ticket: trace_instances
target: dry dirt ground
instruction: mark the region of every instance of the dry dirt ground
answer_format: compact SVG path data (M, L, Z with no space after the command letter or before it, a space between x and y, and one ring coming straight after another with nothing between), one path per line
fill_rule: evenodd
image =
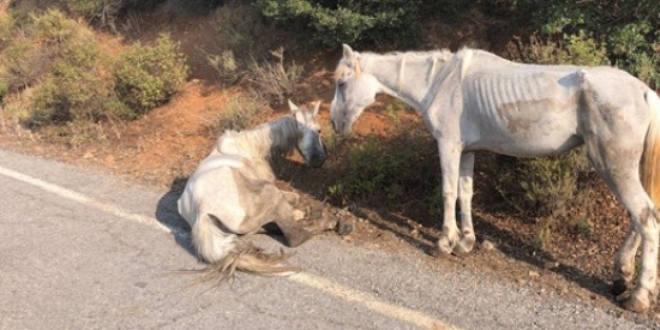
M49 141L37 132L29 132L15 124L4 122L0 127L0 143L2 147L53 158L85 167L116 174L147 184L178 192L201 159L207 155L218 133L213 131L213 124L229 97L240 91L219 88L204 54L213 51L213 30L205 18L185 19L143 14L140 18L143 22L138 39L150 40L161 31L170 31L188 56L192 70L192 76L184 91L168 104L153 111L136 121L115 126L105 125L100 128L106 133L104 139L74 148L66 144ZM460 267L507 278L520 284L537 286L541 295L548 290L603 306L624 317L654 317L660 308L644 316L633 315L618 308L609 291L613 255L621 242L629 220L610 193L603 187L594 192L592 198L597 201L589 212L593 233L589 237L554 235L551 244L542 251L532 243L538 228L536 221L507 211L499 205L503 201L482 188L489 179L484 170L477 165L475 183L477 191L474 202L475 226L479 243L486 241L493 243L496 249L478 248L474 253L463 257L448 257L449 261ZM429 214L422 199L415 196L399 202L373 200L337 201L327 199L327 188L337 181L345 167L347 149L365 133L385 135L407 130L425 130L417 115L409 112L401 113L395 125L383 106L387 99L381 99L377 105L366 111L357 124L356 137L340 141L324 167L320 169L306 169L295 156L275 164L281 179L278 184L283 188L300 192L310 206L336 216L347 217L356 221L355 231L344 239L358 245L367 245L423 258L433 266L434 258L428 255L439 234L439 219ZM294 101L301 104L322 100L322 118L326 130L330 129L328 123L329 104L333 90L332 71L339 55L339 51L330 58L316 58L305 63L306 73ZM129 38L106 35L104 43L111 48L120 46ZM285 109L263 109L263 121L282 115ZM448 42L432 40L428 44L440 47L451 46ZM463 29L452 34L472 36L477 32Z

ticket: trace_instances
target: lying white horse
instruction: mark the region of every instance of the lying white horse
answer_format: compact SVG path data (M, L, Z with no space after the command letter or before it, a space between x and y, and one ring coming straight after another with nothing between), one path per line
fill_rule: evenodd
M292 205L299 199L297 194L280 190L274 184L275 176L269 162L271 155L279 155L297 148L309 166L317 167L323 164L326 157L325 149L320 138L320 128L317 118L320 102L315 105L314 111L302 110L289 101L292 114L249 130L239 131L226 131L218 140L210 155L204 159L188 180L184 191L178 201L178 211L192 228L192 243L200 258L212 265L212 276L221 281L232 275L235 270L263 274L289 273L298 269L280 264L288 256L267 254L247 244L237 244L237 236L260 232L265 224L274 222L283 234L289 246L295 247L309 239L313 233L294 220L294 209ZM324 225L320 223L317 229Z
M621 295L632 282L635 270L635 255L641 240L642 248L641 270L634 290L624 306L638 313L647 310L657 295L658 213L655 207L660 197L660 176L655 174L660 150L658 117L660 109L660 100L654 91L626 72L610 67L547 66L514 63L484 51L468 49L455 53L441 51L377 54L356 52L344 44L342 57L336 70L336 89L331 108L331 117L334 130L347 135L365 107L373 103L376 93L385 93L400 99L419 111L431 133L437 141L441 164L444 213L442 234L437 244L441 253L466 253L471 251L475 243L471 212L474 150L488 150L511 156L548 156L562 154L579 145L586 144L590 161L631 215L632 222L626 240L615 257L613 294ZM457 197L461 211L461 231L456 227L455 206Z

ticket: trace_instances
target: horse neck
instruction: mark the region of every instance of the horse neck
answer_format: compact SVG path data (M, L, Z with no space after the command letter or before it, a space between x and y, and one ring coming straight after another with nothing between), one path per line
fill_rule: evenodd
M234 136L234 144L235 152L240 153L246 158L268 160L272 154L284 153L292 150L299 136L295 120L291 115L277 120L260 125L253 129L241 131Z
M360 57L360 66L363 72L370 74L375 77L381 86L381 91L385 93L401 100L419 111L424 111L426 107L424 103L429 90L434 82L443 64L447 62L452 55L448 50L425 52L410 52L404 53L382 54L363 53Z

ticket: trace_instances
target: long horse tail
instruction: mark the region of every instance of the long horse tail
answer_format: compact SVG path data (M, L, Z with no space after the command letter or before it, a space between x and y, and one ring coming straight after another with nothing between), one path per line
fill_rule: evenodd
M646 191L655 205L660 205L660 172L658 166L660 166L660 99L654 91L650 90L645 93L645 98L651 114L651 119L649 127L647 131L642 159L640 166L641 181Z
M193 245L200 258L210 264L204 269L200 271L203 273L202 282L212 281L218 285L234 277L236 271L250 273L265 276L288 276L300 271L298 267L282 265L282 263L292 255L285 253L268 253L248 242L239 241L237 235L223 230L220 226L220 221L212 215L207 213L201 213L193 226L191 236Z

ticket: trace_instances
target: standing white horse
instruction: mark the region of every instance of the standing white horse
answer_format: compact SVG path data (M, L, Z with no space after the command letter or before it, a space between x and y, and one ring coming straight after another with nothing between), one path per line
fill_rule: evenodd
M269 162L271 155L279 155L297 148L310 166L317 167L323 164L326 156L324 146L320 138L320 128L317 118L320 102L315 105L314 111L302 110L289 101L289 105L293 113L277 120L260 125L253 129L241 131L226 131L218 140L210 155L204 159L188 180L184 191L178 201L178 211L192 228L192 243L200 258L212 265L210 277L221 281L232 275L235 270L264 274L287 273L298 269L280 264L288 256L268 254L244 242L238 245L237 236L259 232L265 224L274 222L283 234L289 246L295 247L309 239L313 233L294 220L295 211L292 205L300 198L297 194L280 190L274 185L275 176ZM317 224L313 231L327 228L326 224Z
M507 155L532 157L558 155L586 143L589 158L596 169L631 215L631 225L624 243L615 257L613 294L620 295L631 285L635 270L635 255L641 240L642 248L641 268L633 293L624 304L626 308L639 312L647 310L655 299L657 291L658 221L660 214L655 207L660 197L660 177L655 172L660 154L660 127L658 123L660 100L654 91L626 72L610 67L547 66L515 63L484 51L467 49L454 53L447 51L392 53L385 54L359 53L344 44L342 57L336 70L336 89L331 108L331 117L334 130L347 135L365 107L373 103L376 93L386 93L405 102L420 112L426 125L437 142L441 164L444 213L442 234L437 244L441 253L466 253L472 250L475 243L471 212L474 150L488 150ZM455 206L457 197L461 211L461 231L456 227Z

